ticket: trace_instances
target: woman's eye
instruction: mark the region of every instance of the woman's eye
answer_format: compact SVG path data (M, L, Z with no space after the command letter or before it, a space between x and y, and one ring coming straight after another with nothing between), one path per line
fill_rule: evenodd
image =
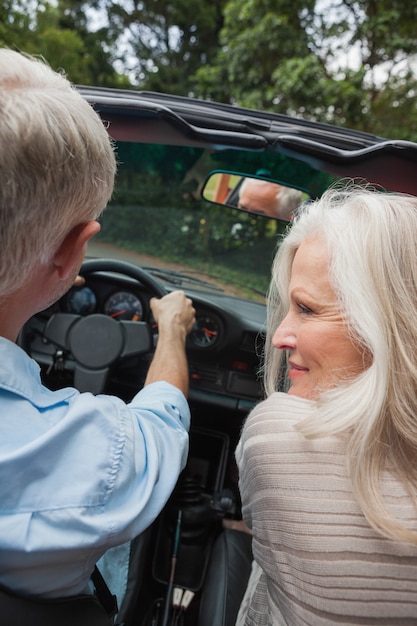
M312 312L312 310L308 307L304 305L301 303L297 303L297 306L301 314L311 314Z

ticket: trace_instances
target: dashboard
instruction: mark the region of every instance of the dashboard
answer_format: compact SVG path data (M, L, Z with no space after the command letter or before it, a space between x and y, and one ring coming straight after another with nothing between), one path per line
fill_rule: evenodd
M67 294L61 299L59 307L62 312L84 316L100 313L120 321L149 321L153 324L152 315L149 303L151 295L130 285L121 287L107 283L99 282L92 280L91 284L71 288ZM196 349L206 349L214 347L223 338L224 328L221 317L216 313L206 309L200 309L196 316L196 323L188 339L188 347Z
M190 373L190 401L246 412L260 399L262 392L259 376L260 355L263 349L266 310L265 305L221 294L184 289L196 308L196 324L187 339L187 351ZM87 275L84 286L73 287L56 303L30 320L24 330L24 347L41 366L44 383L52 388L72 384L71 373L75 368L70 352L63 353L44 333L49 319L56 313L66 313L72 316L87 317L91 315L101 314L121 322L147 322L152 330L153 342L157 342L158 332L150 307L150 300L154 295L149 288L130 277L109 272L99 272ZM152 350L147 356L122 358L112 370L107 393L114 393L127 400L142 386L152 354Z

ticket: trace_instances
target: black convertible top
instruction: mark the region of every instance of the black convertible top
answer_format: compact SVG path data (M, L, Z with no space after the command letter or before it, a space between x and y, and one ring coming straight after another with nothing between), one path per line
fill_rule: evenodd
M198 99L150 92L79 86L80 92L110 124L110 134L116 139L135 141L169 142L180 145L192 145L210 148L234 148L258 151L271 151L281 153L308 163L314 168L339 176L363 178L384 187L417 195L417 143L403 140L393 140L362 132L294 117L242 108Z

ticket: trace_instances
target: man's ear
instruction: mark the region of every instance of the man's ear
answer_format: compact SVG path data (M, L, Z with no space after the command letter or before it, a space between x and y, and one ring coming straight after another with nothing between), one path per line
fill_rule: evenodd
M74 266L81 265L86 249L87 242L100 231L100 224L96 221L90 221L85 223L77 225L70 231L61 244L54 256L53 261L54 266L61 280L65 280L74 272Z

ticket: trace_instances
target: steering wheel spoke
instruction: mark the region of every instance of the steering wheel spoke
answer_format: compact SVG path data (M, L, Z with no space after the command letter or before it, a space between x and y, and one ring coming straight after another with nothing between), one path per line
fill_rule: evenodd
M144 354L151 352L153 349L153 338L150 325L151 324L144 322L122 321L118 322L125 332L125 341L121 357L125 357Z
M62 348L67 349L68 347L68 334L71 327L82 318L80 315L59 313L52 316L47 323L43 333L45 338Z
M81 392L90 392L95 395L101 393L105 386L109 373L109 368L104 368L95 370L81 366L80 364L76 364L74 372L74 386Z
M68 313L56 313L50 317L44 329L44 337L61 349L65 350L75 363L74 368L74 386L80 391L89 391L95 394L103 392L112 368L121 358L150 354L154 349L152 325L148 322L116 320L104 314L92 314L85 317ZM79 273L86 278L89 274L101 272L115 273L133 278L146 288L154 296L160 298L166 294L166 290L160 281L141 268L132 264L112 259L85 260Z

